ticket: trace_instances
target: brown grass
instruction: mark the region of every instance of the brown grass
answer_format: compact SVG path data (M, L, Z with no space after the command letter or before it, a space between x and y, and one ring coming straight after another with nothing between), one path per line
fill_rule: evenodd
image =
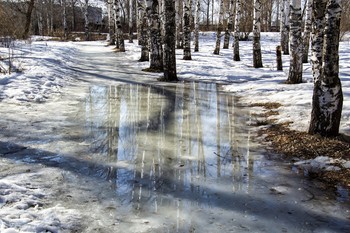
M318 156L327 156L336 159L345 159L350 160L350 148L349 137L342 135L335 138L325 138L318 135L311 135L305 132L301 132L289 129L289 123L281 124L275 124L274 121L270 119L265 122L267 126L260 130L259 135L265 135L264 140L271 143L273 152L284 155L286 159L292 160L303 160L316 158ZM324 181L333 186L340 184L350 188L350 169L343 168L339 171L321 171L316 174L315 173L311 174L312 178L316 178ZM259 104L254 106L260 106L271 111L281 105L274 103L267 104ZM267 113L266 117L269 116Z

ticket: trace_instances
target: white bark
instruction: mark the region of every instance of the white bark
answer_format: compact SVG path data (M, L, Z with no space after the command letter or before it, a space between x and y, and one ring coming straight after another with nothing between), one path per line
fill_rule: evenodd
M119 52L125 52L125 46L124 42L122 26L121 21L121 5L120 0L114 0L115 22L115 29L116 47Z
M133 23L135 18L134 9L134 4L135 4L134 0L129 0L129 43L133 43Z
M261 23L261 0L254 0L254 9L253 28L253 64L255 68L259 68L263 66L262 64L261 45L260 41Z
M228 49L229 47L230 38L232 31L233 24L234 20L234 0L230 0L229 2L228 13L228 21L227 26L225 30L225 34L224 41L223 49Z
M290 65L289 74L288 78L287 83L293 84L302 83L302 73L303 69L302 56L303 51L302 34L301 25L302 19L301 4L301 0L292 0L290 8L291 9L290 20L290 41L291 39L290 48L291 52L290 57Z
M190 10L189 3L190 5L190 0L185 0L184 5L183 11L184 11L183 19L184 21L183 26L184 24L183 31L183 44L184 50L183 59L186 60L192 60L191 55L191 37L190 18Z
M220 52L221 35L222 28L223 22L224 6L224 0L220 0L220 5L219 20L216 35L216 42L214 52L214 54L218 55Z
M314 82L315 86L314 87L311 120L309 130L309 134L319 134L322 136L331 137L339 135L339 129L343 103L343 96L341 84L339 77L339 43L340 29L341 7L341 0L314 0L313 9L313 16L312 49L315 53L313 58ZM323 52L322 57L318 57L320 48Z
M310 44L310 38L311 32L312 26L311 28L312 22L312 8L313 0L307 0L306 12L305 21L304 31L303 38L303 47L304 45L303 52L303 63L308 63L308 59Z
M199 50L199 30L200 14L200 0L196 0L196 4L195 19L194 38L194 52L198 52Z
M240 0L236 0L236 6L235 23L234 40L233 56L233 60L236 61L240 61L239 43L240 28L241 10L241 2Z
M89 23L89 16L88 12L89 0L85 0L84 11L84 21L85 35L85 39L86 41L90 40L90 36Z
M287 55L289 54L289 33L290 29L289 20L290 7L289 0L282 0L281 15L281 43L282 49L284 54Z
M148 27L149 31L150 47L150 70L161 71L163 71L163 54L161 42L161 25L159 17L159 7L158 0L146 0L146 10L148 17Z

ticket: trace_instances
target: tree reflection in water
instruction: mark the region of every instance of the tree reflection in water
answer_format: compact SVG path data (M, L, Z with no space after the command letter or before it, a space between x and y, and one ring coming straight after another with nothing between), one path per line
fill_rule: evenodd
M85 106L85 128L89 135L87 139L93 159L106 166L96 166L89 171L110 181L116 193L135 214L154 213L159 213L176 219L172 227L179 229L189 229L194 226L191 218L187 219L196 208L209 208L221 198L215 191L228 193L240 190L250 191L250 179L254 171L254 159L250 154L249 117L248 111L236 106L234 96L221 94L216 84L196 83L183 83L170 88L139 85L125 85L105 87L92 87Z

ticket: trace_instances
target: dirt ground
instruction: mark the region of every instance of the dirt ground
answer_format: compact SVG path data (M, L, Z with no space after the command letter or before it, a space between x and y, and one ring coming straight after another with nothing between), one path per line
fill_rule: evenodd
M340 135L335 138L325 138L318 135L311 135L306 132L291 130L288 123L284 124L276 124L273 115L278 115L277 108L281 105L278 103L256 103L251 106L264 108L263 113L259 113L258 116L266 120L258 121L257 126L262 126L259 132L259 139L270 146L270 150L276 153L283 155L284 159L290 160L293 163L297 161L313 159L319 156L327 156L336 160L350 160L350 136L344 135ZM342 167L340 170L336 171L314 170L310 170L303 172L313 179L318 179L324 182L328 185L334 187L340 184L349 190L350 188L350 169Z

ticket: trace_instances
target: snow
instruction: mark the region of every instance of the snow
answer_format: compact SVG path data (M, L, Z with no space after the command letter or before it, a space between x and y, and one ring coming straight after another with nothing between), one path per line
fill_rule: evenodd
M311 101L313 88L311 64L304 64L304 83L295 85L282 84L287 80L289 57L283 55L283 63L284 71L276 71L275 49L279 42L279 34L273 33L262 33L263 68L254 69L252 62L252 41L240 41L240 48L241 62L232 61L232 49L226 50L221 49L220 55L213 55L215 43L215 33L202 33L200 37L200 52L192 54L192 61L182 61L182 50L177 50L177 62L178 76L184 80L193 80L222 83L224 90L239 96L242 104L277 102L283 105L278 108L279 116L273 116L280 123L291 122L291 129L305 131L308 127L311 109ZM13 64L22 72L0 75L0 98L1 104L11 104L12 112L21 111L20 105L40 103L44 104L53 100L65 92L65 87L74 83L80 82L74 70L80 59L77 55L81 51L88 53L94 53L102 51L109 52L114 56L112 48L105 46L106 42L68 42L46 41L47 38L36 38L29 42L17 41L13 47L14 57ZM48 176L47 182L61 179L60 172L53 168L39 167L34 171L26 168L24 164L20 164L24 172L0 176L0 220L0 232L72 232L77 228L77 224L83 216L72 209L61 205L43 207L52 191L52 186L38 182ZM340 74L345 98L344 102L342 119L340 128L342 133L350 134L350 99L348 98L350 91L350 55L349 42L345 41L340 43ZM299 161L294 165L307 166L317 169L336 170L342 166L350 169L350 161L337 161L328 157L320 156L313 160ZM148 63L139 63L140 48L135 41L133 44L126 43L126 53L118 56L125 56L126 60L136 60L130 69L138 72L143 68L148 67ZM0 48L0 58L6 58L10 50L6 48ZM275 187L274 191L278 193L287 193L286 187ZM6 68L7 64L6 59L0 61L0 65ZM3 159L0 163L9 166L9 161ZM162 74L152 75L153 81Z

